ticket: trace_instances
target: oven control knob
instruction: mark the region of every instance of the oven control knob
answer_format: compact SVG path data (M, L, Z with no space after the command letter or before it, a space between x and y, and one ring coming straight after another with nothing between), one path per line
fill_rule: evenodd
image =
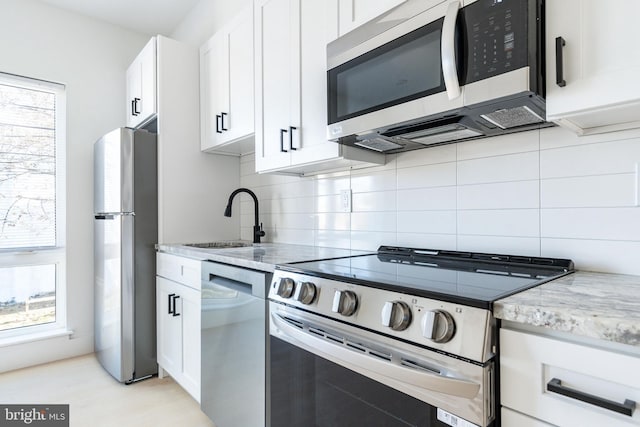
M297 301L301 302L303 304L308 305L312 303L315 299L317 294L317 289L314 283L310 282L302 282L296 289L293 298Z
M455 323L453 317L448 312L441 310L435 310L426 312L422 320L422 330L423 336L437 343L445 343L451 340L455 333Z
M351 291L346 291L336 290L334 296L332 308L332 312L338 313L344 316L350 316L354 314L357 308L358 301L355 293Z
M293 279L284 277L286 278L281 278L276 292L279 297L285 298L289 298L293 295L295 287L295 282Z
M412 318L410 307L405 302L399 301L394 301L392 302L386 302L383 307L381 315L382 321L382 325L389 327L393 330L398 331L403 331L410 325Z

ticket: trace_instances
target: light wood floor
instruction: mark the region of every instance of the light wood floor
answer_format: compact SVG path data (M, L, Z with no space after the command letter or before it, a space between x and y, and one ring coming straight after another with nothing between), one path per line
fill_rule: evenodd
M200 411L198 403L170 378L159 379L156 377L127 386L119 383L103 370L93 354L1 374L0 375L0 403L5 404L70 404L70 427L100 426L137 427L161 427L165 426L196 427L215 427L205 414Z

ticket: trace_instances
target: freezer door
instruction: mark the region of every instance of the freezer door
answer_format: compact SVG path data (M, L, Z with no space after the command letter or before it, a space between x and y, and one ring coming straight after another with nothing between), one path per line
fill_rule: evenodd
M134 161L133 150L134 130L125 128L119 128L107 134L94 143L94 213L134 212L133 187Z
M94 220L94 237L95 241L94 252L95 278L95 350L98 359L104 368L121 383L131 380L134 375L134 302L133 265L134 215L95 215Z

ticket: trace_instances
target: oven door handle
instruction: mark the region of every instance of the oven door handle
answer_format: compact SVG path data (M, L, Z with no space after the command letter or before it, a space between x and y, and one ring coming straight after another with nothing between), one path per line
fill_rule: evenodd
M418 370L399 365L386 361L363 355L340 345L331 343L307 333L283 320L277 313L272 313L272 320L281 334L298 343L300 347L312 352L329 360L333 360L345 367L360 372L364 370L392 380L413 386L421 389L425 389L449 395L470 399L475 397L480 389L480 385L471 381Z
M448 99L451 100L458 98L461 94L457 71L455 52L455 37L456 23L460 6L460 0L455 0L449 4L445 15L442 30L441 43L442 67L445 86L447 91Z

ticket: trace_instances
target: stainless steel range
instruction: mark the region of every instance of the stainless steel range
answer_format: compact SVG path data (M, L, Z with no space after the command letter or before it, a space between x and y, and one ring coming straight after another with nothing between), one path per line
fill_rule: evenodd
M573 272L573 264L570 260L382 246L373 254L281 265L276 268L269 292L269 365L270 369L268 417L271 427L284 427L310 425L321 427L384 426L418 426L495 427L499 425L497 386L497 325L492 313L492 305L495 300Z

